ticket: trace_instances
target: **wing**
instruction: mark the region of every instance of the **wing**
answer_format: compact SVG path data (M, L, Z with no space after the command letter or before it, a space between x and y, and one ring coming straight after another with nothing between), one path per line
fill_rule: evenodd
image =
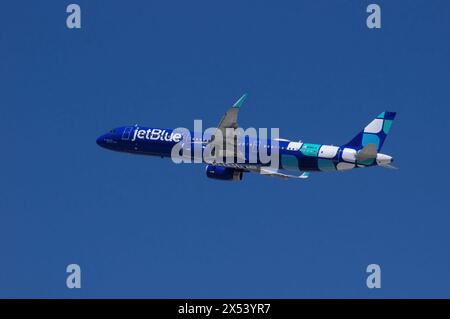
M240 107L242 106L248 94L245 94L240 98L229 108L221 119L217 127L216 132L220 131L221 134L213 134L210 141L207 142L207 144L212 144L212 146L216 147L218 158L226 157L230 157L237 156L245 160L245 155L240 153L237 149L236 140L232 140L228 139L227 132L227 128L235 129L239 127L238 122L238 115ZM231 149L231 147L227 148L227 144L233 146L234 150L229 154L224 150ZM222 136L222 140L216 138L216 136Z
M244 94L241 98L234 103L232 107L229 108L222 118L217 128L219 131L220 129L222 133L224 137L225 136L226 130L226 128L234 128L234 129L238 128L238 115L240 107L242 106L248 94Z
M214 165L227 167L236 169L241 170L244 172L251 172L259 174L264 176L275 177L283 179L305 179L309 178L310 174L309 172L304 172L300 175L291 175L269 167L262 167L256 164L248 164L226 163L217 163Z

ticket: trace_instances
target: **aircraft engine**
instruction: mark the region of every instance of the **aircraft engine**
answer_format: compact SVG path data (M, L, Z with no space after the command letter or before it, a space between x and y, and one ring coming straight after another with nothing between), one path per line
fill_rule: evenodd
M242 180L243 176L243 171L238 169L230 168L229 167L217 166L210 164L206 166L206 173L207 177L220 180L234 181L238 181Z

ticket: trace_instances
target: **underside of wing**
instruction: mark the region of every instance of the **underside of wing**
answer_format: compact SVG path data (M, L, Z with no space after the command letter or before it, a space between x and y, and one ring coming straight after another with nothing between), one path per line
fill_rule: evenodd
M292 175L284 171L279 170L268 167L262 167L256 164L242 163L244 164L236 163L216 163L213 165L226 167L235 169L240 170L244 172L251 172L259 174L265 176L274 177L282 179L306 179L310 176L310 172L304 172L299 175Z

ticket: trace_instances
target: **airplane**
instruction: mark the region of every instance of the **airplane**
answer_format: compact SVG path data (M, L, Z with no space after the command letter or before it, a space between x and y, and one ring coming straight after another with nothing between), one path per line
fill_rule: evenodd
M267 176L285 179L307 179L312 173L341 171L376 166L396 169L392 164L394 160L393 157L380 152L396 115L396 112L385 111L381 113L373 120L349 142L340 146L308 143L278 138L277 140L244 137L239 137L234 141L242 147L244 151L239 153L241 162L212 161L202 159L201 162L206 163L206 176L217 180L238 181L242 180L244 173L252 172ZM192 132L188 135L184 135L176 130L158 128L142 127L136 124L116 128L100 136L96 141L99 146L110 150L128 153L163 157L171 157L172 148L179 143L190 146L186 149L191 150L199 144L203 151L208 145L214 147L217 142L212 135L195 138L196 135ZM223 132L225 137L227 129L238 129L238 113L248 94L244 94L238 101L231 106L222 118L215 131ZM272 167L269 163L263 163L258 154L255 161L250 161L250 156L263 149L267 150L267 153L278 152L279 159L276 167ZM193 159L193 152L189 152L186 157ZM233 155L236 159L237 155L236 148Z

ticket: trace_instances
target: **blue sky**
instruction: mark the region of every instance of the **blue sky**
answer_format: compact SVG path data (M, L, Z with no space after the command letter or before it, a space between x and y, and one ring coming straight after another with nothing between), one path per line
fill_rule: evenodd
M382 30L370 30L365 26L367 1L135 1L89 1L76 1L82 9L82 30L68 30L65 25L67 1L10 1L3 4L0 14L0 122L3 132L0 189L0 297L209 297L270 297L275 298L328 297L450 297L449 214L449 153L448 140L450 89L450 26L448 1L376 1L382 8ZM242 127L279 127L281 137L316 143L342 144L348 141L374 117L385 109L399 112L382 151L395 157L398 171L375 168L342 173L313 175L307 181L287 181L246 174L242 183L227 183L206 179L203 165L175 165L169 160L108 152L95 144L96 137L114 127L135 123L156 127L192 127L194 119L203 119L205 126L215 126L226 109L246 91L250 94L239 115ZM370 290L365 286L367 264L378 263L382 270L382 289ZM67 290L65 267L74 262L82 268L82 289Z

